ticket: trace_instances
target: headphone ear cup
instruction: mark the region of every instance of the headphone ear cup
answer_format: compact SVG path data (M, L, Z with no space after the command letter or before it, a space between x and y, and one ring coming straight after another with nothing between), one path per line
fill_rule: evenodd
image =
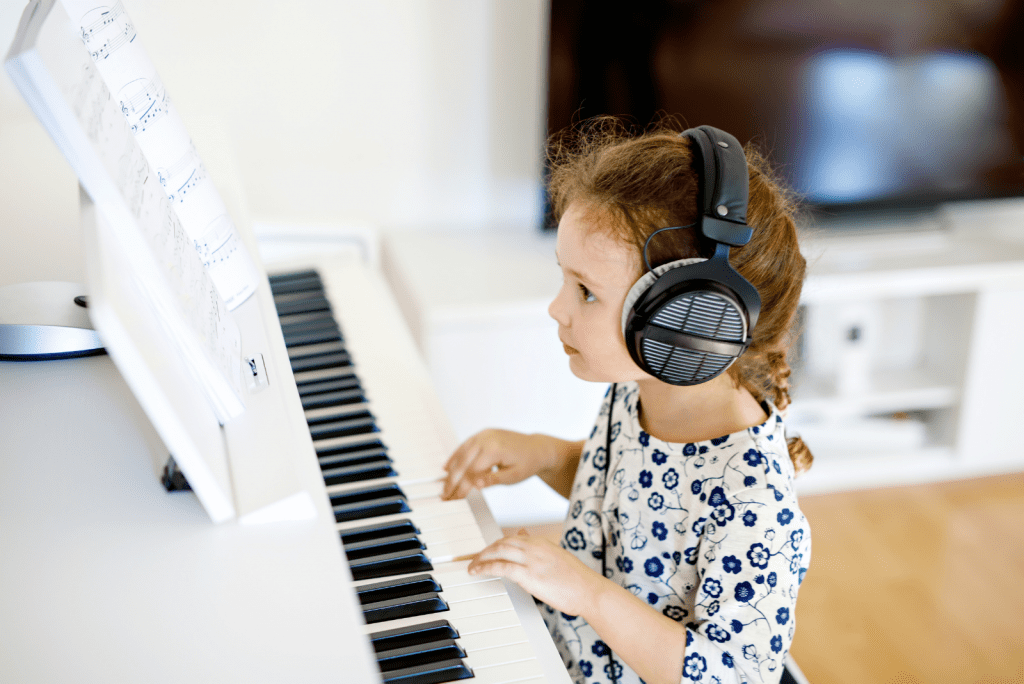
M661 266L641 277L628 292L623 306L622 327L627 347L633 360L646 372L671 385L695 385L708 381L725 371L746 348L749 330L744 305L730 289L718 283L701 278L691 279L683 272L669 276L680 281L655 297L657 301L648 301L651 289L668 271L707 261L699 258L681 260Z
M634 345L642 368L664 382L675 385L694 385L704 383L723 373L746 348L747 328L742 306L731 294L718 288L688 290L672 297L652 312L643 328L634 338Z

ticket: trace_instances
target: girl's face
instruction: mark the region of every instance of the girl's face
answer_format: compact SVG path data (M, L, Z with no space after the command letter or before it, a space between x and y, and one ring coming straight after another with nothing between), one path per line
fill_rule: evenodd
M607 225L608 217L583 203L575 202L568 207L558 226L556 256L563 273L563 285L548 309L549 313L559 324L559 337L570 359L570 368L575 375L583 380L599 382L620 382L650 378L630 357L621 330L622 307L627 293L636 280L639 261L631 248L609 235Z

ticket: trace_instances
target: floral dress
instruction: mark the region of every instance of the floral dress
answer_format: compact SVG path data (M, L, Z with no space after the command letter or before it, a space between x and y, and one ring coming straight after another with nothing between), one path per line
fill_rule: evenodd
M660 613L687 626L682 682L730 683L735 682L778 683L783 671L782 663L794 636L796 594L810 561L809 525L798 506L782 418L772 404L764 403L768 418L763 424L729 435L696 443L665 443L642 431L638 418L638 388L635 382L618 385L613 398L606 395L599 416L582 453L560 544L591 568L630 590ZM560 613L542 604L542 614L574 682L631 684L641 681L636 673L614 655L585 619ZM614 403L611 426L611 456L606 453L609 403Z

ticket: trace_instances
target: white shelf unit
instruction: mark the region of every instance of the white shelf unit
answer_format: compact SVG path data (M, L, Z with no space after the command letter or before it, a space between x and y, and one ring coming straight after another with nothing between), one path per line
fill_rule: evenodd
M793 357L791 424L804 438L815 457L814 468L798 482L803 492L904 484L981 475L1024 469L1024 443L1013 438L1013 427L1024 418L1024 371L1016 359L1024 344L1024 229L998 232L971 225L957 225L950 217L945 228L885 234L834 235L805 242L810 271L802 300L802 335Z

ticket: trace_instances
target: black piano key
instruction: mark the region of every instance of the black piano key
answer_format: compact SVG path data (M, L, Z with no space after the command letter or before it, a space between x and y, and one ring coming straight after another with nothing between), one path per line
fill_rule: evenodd
M349 564L353 579L358 580L370 579L394 575L430 571L433 567L428 558L422 549L412 549L351 560Z
M350 528L339 533L340 538L343 544L348 544L404 533L410 533L419 534L420 530L407 518L388 522Z
M323 292L323 285L319 278L298 278L287 281L282 281L271 284L271 290L275 297L288 294L302 292Z
M387 484L335 493L330 495L330 501L334 511L337 522L341 522L376 517L389 514L410 512L405 495L396 484Z
M331 332L341 334L340 328L329 311L313 314L322 318L314 318L306 320L309 315L304 314L299 317L301 320L289 323L283 323L281 326L282 334L289 343L288 347L301 346L295 344L289 339L311 333Z
M398 619L448 611L448 604L435 592L428 592L423 594L386 600L365 604L363 608L364 619L367 624L371 624Z
M339 368L353 365L352 364L351 358L347 351L338 352L291 359L290 362L293 372L297 372L330 368Z
M343 338L339 330L326 328L325 329L315 330L299 333L295 333L285 336L285 343L286 347L290 347L318 343L343 340Z
M430 574L425 573L397 579L393 579L382 582L364 585L357 587L357 595L361 604L365 604L431 592L442 592L442 588Z
M316 425L332 423L352 419L373 419L373 415L364 407L354 407L333 411L321 411L311 417L307 417L307 421L311 426Z
M386 458L377 461L346 466L322 469L323 480L327 486L398 476L398 472L393 469L391 458Z
M315 296L293 301L289 301L275 302L275 307L279 316L297 313L302 313L320 311L330 311L330 304L326 297L322 296Z
M290 292L274 292L273 299L275 306L280 304L314 300L327 297L323 287L312 287L304 289L294 289Z
M314 422L309 425L310 433L314 441L318 440L344 436L364 434L378 432L374 417L367 412L361 412L344 419L340 419L323 422Z
M272 294L276 296L293 292L312 291L323 291L323 284L318 275L297 276L293 278L275 278L270 280L270 287Z
M377 461L386 456L388 450L379 439L371 439L366 442L362 442L341 447L317 449L318 460L321 468L339 467Z
M346 374L339 374L339 377L312 382L308 382L302 385L298 386L300 396L304 397L316 394L346 390L361 390L361 386L359 380L354 373L348 373Z
M345 544L344 548L347 558L351 561L362 558L404 551L426 549L425 544L413 533L405 533L392 536Z
M452 639L445 639L432 643L390 650L379 653L377 657L379 670L385 672L412 667L418 665L462 658L466 657L464 650Z
M359 403L364 403L368 400L360 387L356 389L348 389L331 392L300 394L302 405L304 410L334 406L340 406Z
M442 619L408 626L375 632L369 635L374 651L379 654L391 650L435 642L445 639L455 639L459 637L459 633L448 620Z
M354 520L367 519L393 514L412 512L404 496L393 496L366 502L362 502L332 506L336 522L345 522Z
M439 684L473 677L473 671L458 659L434 662L382 673L383 684Z
M303 269L303 270L278 273L268 275L268 279L272 287L276 283L280 283L292 281L298 279L314 278L319 281L320 277L318 271L314 269Z

